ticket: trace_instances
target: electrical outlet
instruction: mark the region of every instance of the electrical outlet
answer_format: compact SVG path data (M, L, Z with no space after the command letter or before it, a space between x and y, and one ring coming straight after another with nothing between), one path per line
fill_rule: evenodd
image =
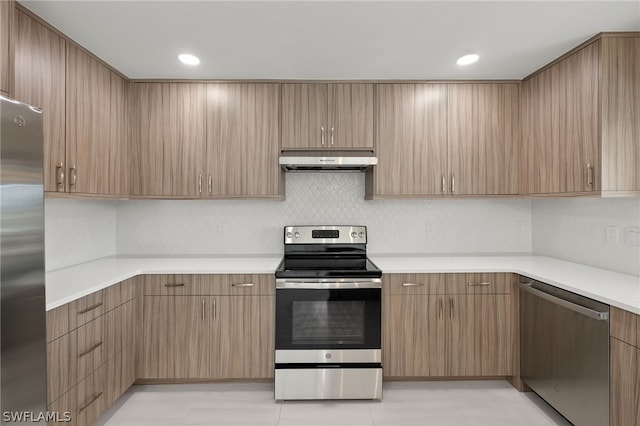
M218 224L217 227L217 234L218 236L222 236L226 235L227 231L227 224Z
M619 228L616 226L607 226L606 229L606 243L614 244L618 244L619 242Z
M521 234L525 233L527 227L525 222L516 222L516 234Z
M434 232L435 226L435 222L432 220L427 220L426 225L426 233L429 234L433 234Z
M626 233L626 240L627 244L634 246L639 246L640 244L640 228L627 228Z

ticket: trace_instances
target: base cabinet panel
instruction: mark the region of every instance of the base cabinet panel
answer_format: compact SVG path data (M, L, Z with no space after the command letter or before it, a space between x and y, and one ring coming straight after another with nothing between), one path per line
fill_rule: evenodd
M630 345L615 338L610 338L610 384L610 426L640 426L640 349Z

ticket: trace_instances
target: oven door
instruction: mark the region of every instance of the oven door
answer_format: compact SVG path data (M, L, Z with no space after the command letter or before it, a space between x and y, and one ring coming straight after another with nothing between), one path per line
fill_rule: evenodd
M282 279L276 281L276 350L381 349L381 278L357 280L304 280Z

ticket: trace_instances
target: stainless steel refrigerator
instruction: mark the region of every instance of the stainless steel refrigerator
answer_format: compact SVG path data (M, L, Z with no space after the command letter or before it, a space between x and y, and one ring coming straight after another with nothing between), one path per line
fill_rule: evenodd
M0 401L1 423L13 424L30 423L46 412L46 328L44 234L43 163L43 140L42 115L41 110L0 95L0 326L0 356L1 374Z

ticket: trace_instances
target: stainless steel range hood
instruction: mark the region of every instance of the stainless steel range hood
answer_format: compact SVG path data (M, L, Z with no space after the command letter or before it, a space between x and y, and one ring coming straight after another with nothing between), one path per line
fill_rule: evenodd
M320 172L324 171L328 172L347 171L357 172L366 170L378 163L377 157L372 156L292 156L282 155L279 159L279 163L283 169L287 171L304 172Z

